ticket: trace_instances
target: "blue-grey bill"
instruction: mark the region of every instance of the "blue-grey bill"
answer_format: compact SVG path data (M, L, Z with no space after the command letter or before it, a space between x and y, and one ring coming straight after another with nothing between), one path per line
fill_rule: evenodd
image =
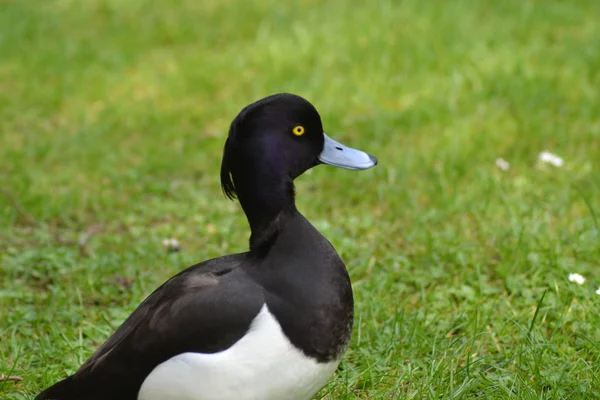
M361 170L371 168L377 164L377 159L366 152L348 147L330 138L324 133L325 140L323 149L318 158L322 163L352 170Z

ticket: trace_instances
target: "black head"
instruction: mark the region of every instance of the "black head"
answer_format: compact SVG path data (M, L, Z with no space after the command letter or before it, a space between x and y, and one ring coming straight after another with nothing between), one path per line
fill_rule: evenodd
M319 114L313 105L301 97L291 94L276 94L260 100L244 108L232 122L225 147L221 171L221 183L227 197L234 198L246 183L252 182L263 185L290 182L307 170L319 163L318 157L323 149L324 141L323 128Z
M295 211L293 180L311 167L323 163L354 170L370 168L377 163L376 159L364 152L347 147L331 139L324 133L320 117L314 106L301 97L291 94L277 94L258 101L244 108L232 122L225 146L221 170L221 184L226 195L230 198L238 198L250 223L254 238L262 237L260 233L272 228L272 222L288 211ZM251 238L251 246L259 240Z

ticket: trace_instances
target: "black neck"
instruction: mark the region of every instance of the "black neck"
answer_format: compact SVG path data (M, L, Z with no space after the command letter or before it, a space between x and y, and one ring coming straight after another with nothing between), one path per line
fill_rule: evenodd
M251 229L250 246L251 251L260 249L269 244L278 232L281 225L288 216L296 212L294 188L293 182L289 179L267 179L265 175L261 175L262 179L259 181L255 178L248 177L242 182L235 182L239 200L248 220Z

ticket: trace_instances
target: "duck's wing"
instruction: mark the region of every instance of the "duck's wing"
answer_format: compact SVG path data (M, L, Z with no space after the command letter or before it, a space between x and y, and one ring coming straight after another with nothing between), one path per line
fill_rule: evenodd
M254 281L246 277L243 269L237 268L246 258L246 252L207 261L189 268L170 279L144 300L117 330L80 368L75 374L51 387L38 396L36 400L93 400L98 399L135 400L144 379L159 364L179 354L187 352L212 353L227 349L244 335L263 304L262 292Z

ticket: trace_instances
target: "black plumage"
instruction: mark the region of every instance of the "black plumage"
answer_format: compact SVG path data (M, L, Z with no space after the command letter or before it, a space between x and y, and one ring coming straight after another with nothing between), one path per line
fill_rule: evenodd
M232 123L224 152L221 171L221 181L224 192L230 198L238 198L251 226L250 251L201 262L183 271L166 282L149 296L102 346L72 375L39 394L36 400L135 400L144 380L156 366L179 354L190 352L210 354L228 349L246 334L253 320L265 304L276 319L288 340L306 356L323 363L340 358L349 341L352 327L353 301L350 282L345 266L330 243L298 212L295 205L293 180L306 170L320 163L319 156L323 150L325 139L319 114L309 102L295 95L281 94L263 99L243 109ZM295 126L302 126L305 133L299 137L290 133ZM373 166L377 161L370 157Z

